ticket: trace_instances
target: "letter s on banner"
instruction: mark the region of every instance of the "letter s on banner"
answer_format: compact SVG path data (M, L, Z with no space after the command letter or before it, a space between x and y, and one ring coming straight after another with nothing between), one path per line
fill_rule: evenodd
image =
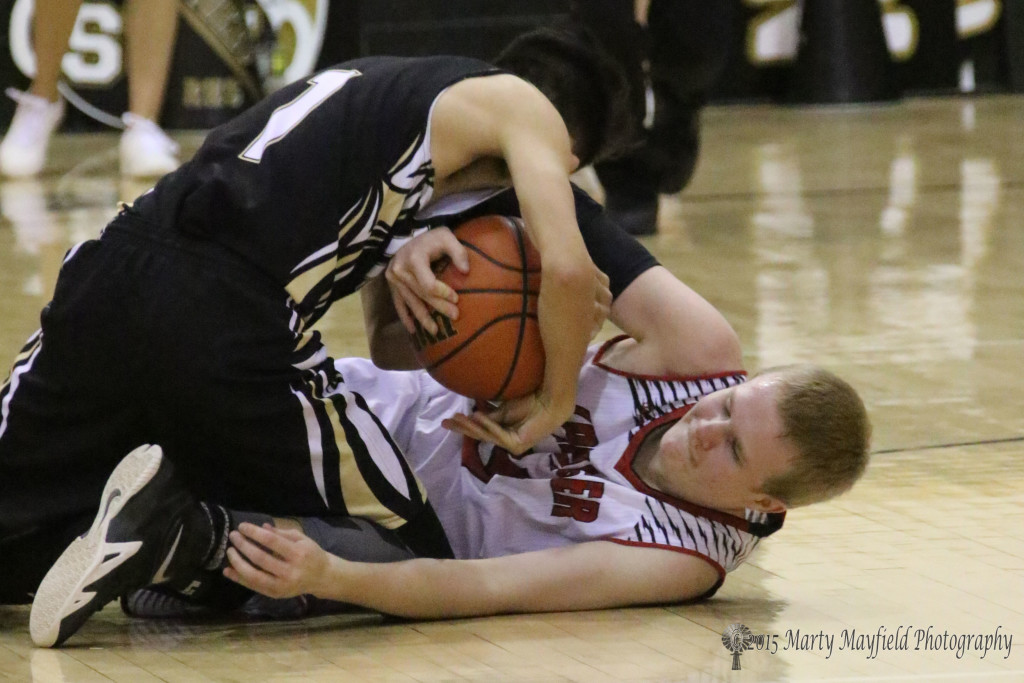
M103 2L84 2L81 7L69 43L69 49L62 59L62 72L71 85L103 86L114 82L122 73L122 49L120 39L123 24L121 15L117 7ZM32 45L32 27L35 4L33 0L16 0L12 9L9 26L9 41L12 60L17 68L27 77L32 78L36 73L36 60ZM86 27L95 27L99 30L88 31Z

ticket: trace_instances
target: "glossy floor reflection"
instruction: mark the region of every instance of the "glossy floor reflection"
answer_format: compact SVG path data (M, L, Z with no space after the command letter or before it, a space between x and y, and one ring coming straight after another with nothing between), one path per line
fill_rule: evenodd
M851 380L864 394L875 423L875 462L856 490L830 504L792 512L783 531L729 579L714 601L699 605L416 623L359 614L284 623L129 623L113 606L94 618L63 651L34 650L27 635L27 609L0 607L0 679L19 681L481 680L880 681L1024 681L1024 408L1024 135L1024 97L912 99L893 106L838 109L731 107L711 109L705 117L704 152L694 181L682 196L664 199L660 233L646 242L661 260L724 311L743 339L751 369L806 359L821 363ZM66 248L100 230L118 202L146 188L126 186L113 174L115 137L79 136L57 140L57 172L37 182L0 182L0 353L12 358L37 323ZM321 324L335 354L365 354L358 304L343 301ZM734 671L720 634L735 622L766 638L741 656L742 671Z

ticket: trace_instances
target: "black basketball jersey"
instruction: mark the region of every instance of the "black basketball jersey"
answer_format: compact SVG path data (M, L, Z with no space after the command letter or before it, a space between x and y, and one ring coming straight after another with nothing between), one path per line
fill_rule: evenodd
M211 240L231 250L282 284L294 302L303 328L315 322L333 301L348 295L381 270L396 247L395 239L407 237L416 226L412 218L430 199L434 185L428 124L433 103L448 86L469 77L500 73L494 66L474 59L446 56L422 58L372 57L344 63L287 86L229 122L211 131L194 158L136 201L130 211L164 228Z

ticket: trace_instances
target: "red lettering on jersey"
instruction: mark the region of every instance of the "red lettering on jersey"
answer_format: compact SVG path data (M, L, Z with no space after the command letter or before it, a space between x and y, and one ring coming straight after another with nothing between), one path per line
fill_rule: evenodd
M581 474L599 474L590 462L590 453L598 444L596 432L592 423L590 411L578 405L573 416L583 421L569 421L563 424L563 435L552 435L560 450L549 455L547 465L554 476L563 478ZM527 478L531 476L520 460L533 452L529 451L521 456L516 456L497 446L481 443L468 437L463 440L462 465L481 481L488 482L496 475L518 478Z
M528 478L528 473L515 462L515 456L506 450L497 446L493 446L486 466L481 457L479 448L487 446L467 437L463 439L462 458L462 465L481 481L488 483L493 476L498 475L519 478Z
M605 485L601 482L573 478L559 477L551 480L551 487L553 495L553 505L551 515L559 517L570 517L578 521L587 523L597 520L600 505L598 501L603 495Z
M599 444L592 421L590 412L585 408L577 406L574 412L577 417L582 418L583 422L569 421L563 424L564 436L555 436L560 452L554 456L555 468L559 470L560 476L563 472L570 473L579 473L596 474L595 469L589 463L590 452Z

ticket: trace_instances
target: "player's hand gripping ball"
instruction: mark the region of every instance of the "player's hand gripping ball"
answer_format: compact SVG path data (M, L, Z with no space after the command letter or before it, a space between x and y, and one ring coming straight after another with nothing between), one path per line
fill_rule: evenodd
M417 360L435 380L457 393L479 400L504 400L528 395L539 388L543 379L545 359L537 317L537 304L540 286L540 255L528 240L520 219L501 216L482 216L453 227L453 233L469 251L469 270L464 275L446 259L435 263L436 275L458 293L459 318L454 321L434 310L438 332L432 335L418 325L413 338Z

